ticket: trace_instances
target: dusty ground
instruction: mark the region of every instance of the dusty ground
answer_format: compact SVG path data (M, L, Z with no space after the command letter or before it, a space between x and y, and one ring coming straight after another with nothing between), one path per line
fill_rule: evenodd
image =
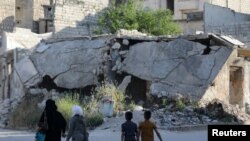
M90 130L90 141L101 141L105 140L110 141L119 141L120 139L120 125L125 121L124 116L124 114L120 114L122 115L112 118L106 118L104 124L94 130ZM189 141L207 141L207 132L206 130L192 131L179 132L175 131L168 131L160 129L160 132L164 141L184 141L182 140ZM34 141L34 132L12 130L0 129L0 141ZM143 120L143 111L135 111L133 120L134 122L139 123L139 121ZM155 141L159 141L157 137ZM65 138L63 138L62 141L65 141ZM156 123L157 125L157 120Z
M198 131L178 132L172 132L161 130L160 131L164 141L207 141L207 132L206 130ZM0 129L0 141L34 141L34 133L32 132L24 131L8 130L4 129ZM120 139L120 132L118 131L114 132L110 130L109 129L105 130L96 129L96 130L90 132L90 141L101 141L105 140L110 141L119 141ZM62 141L65 141L65 138L63 138ZM159 141L157 138L155 141Z

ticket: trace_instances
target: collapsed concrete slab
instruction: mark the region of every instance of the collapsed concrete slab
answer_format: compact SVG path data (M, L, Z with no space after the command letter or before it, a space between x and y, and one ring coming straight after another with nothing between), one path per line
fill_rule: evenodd
M179 39L169 42L149 42L139 43L130 47L128 55L123 62L122 70L127 73L145 80L152 82L150 90L153 95L157 95L162 93L166 93L170 95L178 93L186 96L190 96L196 99L200 99L210 83L212 82L226 61L229 57L233 50L232 48L228 48L224 46L220 46L217 51L209 53L204 55L204 51L207 47L199 43L189 41L181 39Z
M24 84L31 79L37 75L38 75L38 73L34 65L28 57L25 57L16 64L16 68L15 70L17 71L18 75L20 78L23 84Z
M38 70L39 74L42 76L48 75L54 80L55 84L59 87L70 89L75 88L82 88L88 85L93 85L98 83L98 75L103 73L102 63L103 61L103 56L106 45L104 40L98 39L96 40L79 40L59 42L49 44L45 45L49 47L43 52L39 52L35 51L30 57L32 61ZM45 46L43 43L41 46ZM37 47L40 48L40 46Z
M35 95L43 94L46 95L52 91L80 89L86 88L90 91L92 86L100 85L103 81L118 82L119 88L127 94L133 97L139 102L149 100L153 97L163 97L174 98L185 97L205 104L214 99L218 99L228 104L239 105L239 107L244 108L246 103L250 103L249 94L249 62L246 58L250 56L250 51L244 48L216 35L203 35L177 38L144 36L141 38L137 36L123 36L122 34L118 36L108 36L89 38L75 38L43 40L34 48L29 49L26 54L17 49L8 51L2 55L2 61L1 65L3 69L0 77L2 78L0 84L2 93L0 99L13 98L19 94L24 95L28 93Z

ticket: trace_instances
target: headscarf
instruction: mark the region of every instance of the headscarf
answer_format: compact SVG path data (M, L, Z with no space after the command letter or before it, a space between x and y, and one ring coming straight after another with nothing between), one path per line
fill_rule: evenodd
M50 129L52 130L55 129L56 125L57 127L56 122L57 124L56 120L57 121L56 117L57 107L54 100L50 99L49 98L46 102L45 111L44 111L46 115L49 128Z
M56 111L57 109L57 107L54 100L50 99L49 98L46 102L45 110L48 111Z
M74 105L72 108L72 116L78 115L83 116L83 112L82 108L78 105Z

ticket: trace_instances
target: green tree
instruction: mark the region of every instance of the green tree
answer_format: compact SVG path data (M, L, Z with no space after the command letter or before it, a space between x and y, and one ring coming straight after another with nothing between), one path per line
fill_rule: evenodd
M109 32L114 33L118 30L121 29L125 29L130 30L135 29L141 32L148 33L154 35L162 35L177 34L181 32L179 25L173 21L172 14L173 13L169 10L161 10L163 9L156 10L152 10L148 9L146 10L139 6L139 0L128 0L127 2L122 4L116 5L106 8L103 12L99 17L99 26L109 31Z

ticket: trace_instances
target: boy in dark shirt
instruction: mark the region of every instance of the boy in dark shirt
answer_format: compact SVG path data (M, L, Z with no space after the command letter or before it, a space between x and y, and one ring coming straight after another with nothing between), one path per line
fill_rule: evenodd
M139 141L139 136L137 126L134 122L131 121L133 117L133 116L132 112L128 111L130 112L126 112L125 115L126 122L125 122L121 125L122 131L121 137L121 141Z

